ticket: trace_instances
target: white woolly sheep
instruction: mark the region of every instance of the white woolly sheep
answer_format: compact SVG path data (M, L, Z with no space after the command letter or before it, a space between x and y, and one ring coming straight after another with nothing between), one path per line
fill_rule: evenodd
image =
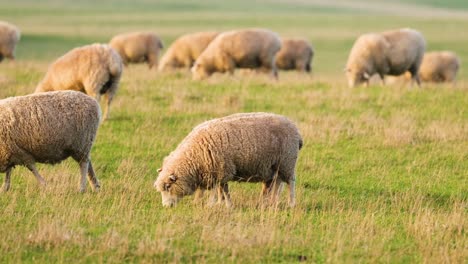
M25 166L32 172L40 184L44 185L45 181L35 167L35 162L52 164L59 163L70 156L79 163L81 173L80 190L84 191L86 187L86 174L96 191L100 186L93 169L90 157L90 153L100 121L101 113L98 103L92 98L80 92L70 91L56 91L58 92L43 93L7 98L0 101L0 172L6 172L5 181L3 187L4 191L8 191L10 187L10 178L12 170L16 165Z
M301 39L283 39L281 45L281 49L276 55L276 65L278 69L285 70L293 70L311 72L311 64L314 54L312 46L305 40Z
M178 68L191 68L194 62L206 48L209 44L219 33L217 32L196 32L198 33L187 34L180 37L173 42L161 59L158 70L159 69L160 71Z
M128 65L128 63L143 63L147 62L150 69L154 66L158 66L158 57L161 49L163 49L163 45L161 40L156 34L149 32L133 32L131 33L126 33L118 35L114 37L110 40L109 45L117 51L121 57L125 65Z
M421 64L420 73L420 77L423 82L451 82L455 83L456 76L460 67L460 61L458 57L455 53L448 51L442 51L438 52L431 52L425 53L423 60Z
M106 104L104 114L104 119L107 119L109 115L109 106L118 88L123 66L120 56L110 46L103 44L93 44L73 49L55 61L49 68L44 78L36 88L36 92L44 92L62 90L74 90L83 92L93 97L99 102L101 94L105 96Z
M267 72L271 72L276 79L278 75L274 57L281 47L281 41L277 34L271 31L263 29L248 29L246 30L240 30L225 32L218 35L208 46L202 53L195 62L191 70L194 80L198 80L206 78L216 72L228 72L232 74L236 68L242 68L259 69Z
M370 78L375 74L379 75L384 83L384 75L400 75L408 71L412 74L412 81L416 81L420 86L419 71L420 66L425 50L426 44L424 38L421 33L412 29L400 29L398 30L388 31L381 33L371 33L360 36L356 41L350 53L346 67L346 74L349 86L353 87L358 84L365 82L367 86Z
M20 39L20 33L19 29L15 26L11 24L6 22L0 21L0 62L5 58L7 58L13 60L15 59L15 52L16 46Z
M302 139L297 128L290 120L283 116L267 113L242 113L208 121L197 126L192 131L164 161L158 177L154 184L155 188L162 194L162 202L164 206L174 206L182 196L193 194L196 189L218 189L220 202L223 197L227 206L231 206L231 202L228 187L228 181L255 182L264 182L263 195L270 194L276 199L281 189L282 182L288 183L290 193L289 206L295 206L295 167L299 151L302 146Z

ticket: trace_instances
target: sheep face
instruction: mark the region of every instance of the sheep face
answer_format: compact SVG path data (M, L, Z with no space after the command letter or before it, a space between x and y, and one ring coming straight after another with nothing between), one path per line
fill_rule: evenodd
M162 203L164 207L170 207L175 206L178 201L181 197L180 197L176 194L177 186L177 176L176 176L172 174L169 175L164 173L160 173L157 179L154 184L154 186L158 192L160 192L162 196Z
M159 175L153 186L162 194L162 203L164 207L170 207L175 206L180 199L184 196L194 194L195 188L190 182L190 178L187 174L177 170L176 171L168 169L158 169Z
M194 62L196 63L192 66L191 70L193 78L193 80L202 80L207 78L210 74L203 65L199 62Z
M348 82L348 86L351 88L355 87L355 86L360 84L364 82L368 82L368 81L370 78L369 74L367 72L363 71L356 70L352 68L347 68L346 71L346 75Z

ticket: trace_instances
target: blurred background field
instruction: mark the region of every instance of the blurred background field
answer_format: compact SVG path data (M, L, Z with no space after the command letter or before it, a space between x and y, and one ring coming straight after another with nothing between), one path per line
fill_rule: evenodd
M19 0L0 3L0 19L16 24L23 31L15 62L4 61L0 65L0 98L31 93L52 61L74 47L97 42L107 42L117 33L140 30L155 31L162 39L166 48L181 34L205 30L226 30L250 27L267 27L286 37L302 37L310 41L315 50L312 75L281 71L277 82L265 76L238 72L234 76L216 75L204 82L193 82L188 72L162 73L147 69L146 65L132 65L124 69L121 85L111 109L111 119L101 126L92 154L95 169L103 187L100 193L78 193L78 166L70 160L54 167L43 165L39 168L49 184L46 189L39 189L31 173L20 167L13 171L11 192L0 194L0 262L231 262L235 263L286 262L348 263L352 262L443 263L466 263L468 256L467 222L468 176L468 67L464 67L468 60L468 2L460 0L358 1L323 0L157 1L142 0L132 1L27 1ZM232 184L233 209L206 207L203 202L194 203L189 196L173 209L162 209L160 197L152 187L163 158L172 151L194 126L205 120L238 112L267 111L286 115L298 124L305 142L297 167L297 208L260 208L259 203L260 184ZM456 86L427 84L420 88L400 85L347 88L343 71L349 51L358 34L411 26L426 36L429 50L453 50L460 56L462 65Z

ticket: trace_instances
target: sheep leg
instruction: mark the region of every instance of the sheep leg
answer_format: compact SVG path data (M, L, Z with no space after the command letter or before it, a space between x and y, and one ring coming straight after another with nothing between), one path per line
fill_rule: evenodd
M88 159L86 159L84 160L79 162L80 168L81 177L80 186L80 192L84 192L86 190L86 186L87 176L89 169L89 163L90 163Z
M421 84L419 76L419 66L412 65L414 66L410 67L409 72L411 73L411 77L412 81L411 84L412 86L415 80L419 88L420 86L421 88Z
M278 181L275 181L274 187L272 195L273 195L273 200L276 204L279 200L279 198L281 193L283 189L283 182L276 180Z
M45 186L46 185L46 181L44 179L39 173L34 163L27 165L27 167L34 175L41 186Z
M379 74L379 75L381 79L381 85L384 86L385 86L385 76L383 74Z
M202 189L198 188L195 190L194 197L193 201L196 203L200 202L202 199L204 191Z
M419 75L412 72L411 73L411 85L412 87L415 81L418 87L421 87L421 83L420 80Z
M276 60L274 56L273 55L273 59L270 61L264 64L264 66L266 69L270 69L271 67L271 73L273 78L277 81L278 79L278 70L276 64Z
M12 168L8 168L6 171L5 179L3 187L3 191L6 192L10 189L11 174Z
M109 117L109 110L111 102L113 98L113 96L109 93L105 93L104 96L106 103L105 108L103 121L108 119Z
M295 176L294 176L289 180L288 184L289 188L289 205L291 208L295 206Z
M267 181L269 182L263 182L262 185L262 196L265 197L267 197L265 196L269 193L271 186L272 181Z
M262 191L262 195L264 203L273 204L277 202L280 194L282 190L282 182L276 179L276 176L274 179L263 183Z
M272 68L272 75L275 80L278 80L278 71L276 66L275 64Z
M211 190L211 192L208 203L208 206L212 206L215 205L218 199L218 189L214 190Z
M219 191L222 193L218 199L222 199L220 197L222 196L224 199L226 207L228 208L232 207L232 204L229 192L228 185L226 182L225 184L223 184L219 187Z
M303 60L299 60L295 62L295 67L297 71L302 72L310 72L310 69L308 69L308 65Z
M222 203L224 199L223 190L222 185L219 185L216 190L217 196L217 200L218 204Z
M418 74L417 73L415 79L417 84L419 88L421 87L421 83L420 78Z
M93 162L89 161L88 172L88 179L92 185L94 190L97 191L99 191L100 187L101 187L99 181L96 176L93 168L92 163Z
M156 67L157 67L158 55L157 53L149 53L147 59L148 57L148 66L150 70L153 66Z
M264 182L263 185L263 195L265 202L270 202L268 203L274 204L278 202L280 194L281 194L283 187L283 185L281 181L276 179L273 180L268 182Z

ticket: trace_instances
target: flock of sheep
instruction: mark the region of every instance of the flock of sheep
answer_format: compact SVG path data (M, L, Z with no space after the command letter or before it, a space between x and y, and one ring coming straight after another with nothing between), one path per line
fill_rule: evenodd
M81 175L81 191L85 190L87 177L95 190L101 188L89 157L101 119L101 111L98 103L102 94L106 101L104 119L108 118L110 104L118 88L124 64L146 62L150 68L157 66L160 72L180 68L191 69L193 79L201 80L217 72L233 73L236 68L247 68L269 73L273 78L278 79L278 69L310 72L314 50L307 41L300 39L280 39L277 33L263 29L247 29L224 32L203 32L184 35L173 42L159 62L159 56L164 44L156 34L141 32L123 34L113 37L109 44L93 44L73 49L51 64L45 76L37 86L34 94L0 100L0 171L6 173L3 189L7 191L10 187L11 170L18 164L28 168L42 185L46 183L35 167L35 163L57 163L71 156L79 164ZM228 181L263 182L263 195L276 201L284 183L289 184L289 206L295 205L295 165L303 142L297 127L286 117L269 113L242 113L207 121L197 126L164 160L154 187L161 193L163 206L174 206L179 199L196 191L213 189L211 201L231 205ZM425 53L426 43L421 33L411 29L401 29L386 32L366 34L359 37L352 48L344 71L351 87L363 83L368 84L371 77L377 73L384 83L385 76L406 74L419 85L421 81L454 81L460 64L456 55L451 52L439 52ZM4 58L14 59L15 48L20 38L19 29L8 23L0 21L0 61Z

